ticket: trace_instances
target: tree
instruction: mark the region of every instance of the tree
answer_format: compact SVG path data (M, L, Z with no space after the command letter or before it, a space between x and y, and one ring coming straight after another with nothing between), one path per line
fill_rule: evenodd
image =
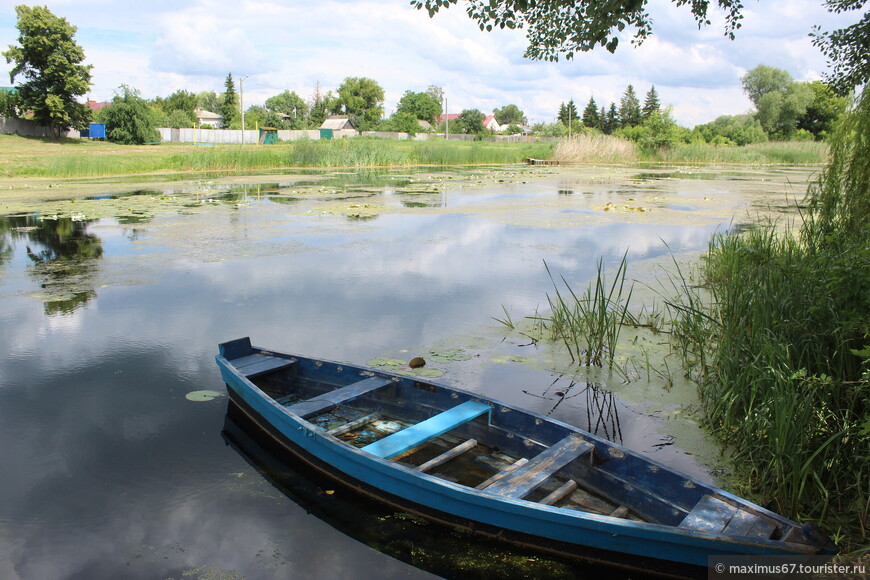
M431 85L427 88L426 93L430 95L436 102L443 106L444 102L444 92L442 88L435 85Z
M485 119L485 115L477 109L464 109L456 121L456 128L461 132L467 134L479 134L484 131L483 120Z
M558 119L561 123L567 127L571 123L578 119L578 112L573 100L572 98L567 104L563 103L561 104Z
M501 108L497 108L493 110L494 117L499 124L503 126L508 125L526 125L527 121L526 117L516 104L509 104Z
M436 118L440 117L442 110L441 102L435 99L433 95L428 92L418 92L406 91L400 100L397 107L396 113L406 113L412 115L415 119L435 123Z
M411 113L406 111L399 111L397 110L384 125L385 130L409 134L414 135L421 130L418 117Z
M204 91L196 94L197 107L204 110L215 113L218 113L220 109L221 101L220 97L213 91Z
M384 90L375 80L365 77L346 77L337 90L338 94L337 106L340 113L348 115L352 119L359 130L367 130L379 123L383 115Z
M619 44L618 34L627 28L634 30L633 44L641 44L652 32L652 20L646 8L647 0L616 2L609 0L555 0L544 2L524 0L467 0L466 12L470 18L476 21L481 29L489 31L495 28L525 28L529 44L524 55L530 59L556 61L561 54L570 60L577 51L586 52L600 45L613 53ZM716 0L715 5L725 12L725 34L733 39L742 18L742 0ZM707 13L712 2L708 0L671 0L678 6L688 6L699 26L710 24ZM411 5L419 9L426 9L431 16L459 0L411 0Z
M18 104L18 97L16 89L6 90L0 89L0 116L10 118L18 118L19 113Z
M174 127L190 127L196 124L196 119L195 110L197 106L197 95L183 90L178 90L173 93L164 99L158 97L153 103L164 113L166 117L172 120L169 124L161 124L161 126Z
M806 113L808 107L813 101L815 94L810 86L806 83L793 82L783 90L772 91L762 96L757 105L757 117L761 124L770 136L777 139L789 139L797 129L797 120Z
M870 12L866 12L860 22L831 32L823 32L817 25L811 34L814 43L828 59L828 64L833 68L833 72L826 75L826 79L838 93L846 93L854 87L866 84L870 79ZM838 13L861 9L867 0L826 0L825 4L830 12Z
M17 86L18 105L21 109L31 111L35 121L49 128L55 136L59 137L61 131L70 128L85 128L90 119L90 111L86 105L77 102L76 97L87 94L91 85L91 65L82 65L84 50L73 40L77 29L64 18L57 17L45 7L29 7L21 5L16 7L19 46L11 46L3 53L8 63L15 63L10 73L10 81L14 83L17 76L24 76L25 82Z
M759 65L748 72L742 77L741 82L744 90L751 101L757 107L762 97L770 92L783 91L794 82L792 77L787 71L765 65Z
M616 131L620 125L620 121L618 112L615 103L611 103L607 115L603 130L604 133L609 135Z
M140 144L156 142L160 141L160 136L156 129L156 118L153 111L135 88L123 84L112 100L112 104L99 111L99 120L106 124L107 139L111 141L124 144Z
M656 112L660 111L661 107L658 95L654 85L653 85L647 93L645 97L644 104L641 113L642 120L647 120Z
M299 130L304 129L307 125L309 110L308 104L294 91L285 90L285 91L267 99L264 104L267 109L275 114L287 116L285 120L281 124L292 130Z
M642 115L640 104L633 87L630 83L626 89L620 102L619 112L619 116L621 123L621 127L631 127L641 124L642 120L641 113Z
M804 114L797 119L797 128L808 131L813 134L816 140L823 140L832 134L835 124L847 109L847 99L837 95L832 87L820 81L814 81L808 83L814 94L814 98Z
M600 128L602 124L602 120L599 113L598 107L593 97L590 97L590 99L584 110L582 121L585 126L591 128Z
M225 83L225 90L222 102L217 112L223 117L223 126L229 128L236 125L240 116L239 105L233 81L232 74L228 73Z
M772 138L785 139L790 138L797 128L797 119L804 115L808 107L812 104L815 94L812 88L806 83L795 82L787 71L764 65L760 65L745 74L741 82L747 94L755 105L757 112L756 116L764 129Z

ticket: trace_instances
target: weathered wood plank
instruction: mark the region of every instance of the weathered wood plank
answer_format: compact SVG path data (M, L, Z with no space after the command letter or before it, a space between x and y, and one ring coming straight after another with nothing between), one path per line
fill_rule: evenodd
M577 483L573 480L568 480L568 481L545 497L538 502L539 503L545 505L553 505L577 489Z
M414 425L383 438L362 448L364 451L385 459L389 459L416 447L473 419L490 411L491 407L487 404L472 400L459 405Z
M527 458L521 458L505 468L501 471L495 474L486 480L477 485L475 489L483 489L502 478L508 475L511 471L529 462Z
M728 534L762 538L769 539L778 526L774 521L751 513L744 510L738 510L725 527L723 533Z
M719 533L724 529L737 512L738 508L711 495L705 495L701 499L682 521L679 525L679 527Z
M340 426L334 428L328 431L328 434L338 437L339 436L356 430L379 419L383 415L379 412L375 412Z
M506 497L517 498L522 498L540 485L560 469L578 457L593 450L594 446L577 435L569 435L557 443L533 458L526 464L518 468L500 480L487 487L486 490Z
M470 439L435 457L417 467L417 471L426 472L433 468L453 459L472 449L477 445L477 441L474 439Z
M611 517L619 518L623 518L627 515L629 511L628 507L624 505L621 505L614 510L610 514Z
M376 376L365 379L301 402L286 406L287 410L305 419L315 416L358 397L391 384L391 379Z
M252 378L259 375L293 365L297 361L290 359L278 358L257 354L249 355L233 361L234 365L241 374L248 378Z

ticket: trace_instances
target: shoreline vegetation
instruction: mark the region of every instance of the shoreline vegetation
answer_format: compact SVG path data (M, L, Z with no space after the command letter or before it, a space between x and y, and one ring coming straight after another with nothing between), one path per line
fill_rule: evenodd
M604 163L613 164L643 162L790 165L821 165L827 158L827 145L815 142L775 142L737 147L705 144L684 144L648 151L627 140L605 135L584 134L557 142L500 143L485 141L404 141L359 137L331 141L305 140L267 145L212 145L166 144L155 146L129 146L97 141L36 139L0 134L0 176L7 178L58 178L62 179L219 171L249 171L300 168L358 168L410 166L491 165L524 163L528 158L556 160L563 164Z

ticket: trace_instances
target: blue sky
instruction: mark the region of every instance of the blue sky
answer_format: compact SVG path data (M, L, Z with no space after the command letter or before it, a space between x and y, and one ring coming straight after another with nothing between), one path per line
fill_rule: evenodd
M711 121L720 115L746 113L752 106L740 88L740 77L760 63L787 70L796 80L818 80L826 70L825 60L807 37L815 23L829 30L857 20L857 15L828 15L819 0L747 1L742 26L733 42L724 37L723 16L713 11L712 25L699 30L688 10L663 0L650 0L655 35L637 49L625 41L613 55L602 50L577 55L573 60L547 64L522 58L526 43L523 31L481 32L459 5L430 18L426 12L414 10L406 0L326 0L313 3L283 0L154 0L146 2L119 2L112 0L40 0L55 14L66 18L79 29L76 37L93 69L92 99L109 101L121 83L136 87L145 97L166 96L178 89L222 91L227 72L244 78L245 105L258 104L287 88L310 100L318 83L323 91L336 89L346 76L374 77L386 91L386 114L391 113L405 90L422 91L433 83L446 91L449 113L475 107L486 113L510 103L517 104L533 122L552 122L561 102L573 98L581 110L592 96L600 106L618 101L628 83L642 96L653 84L680 124L690 126ZM16 43L14 2L0 0L0 47ZM10 65L0 58L1 85L8 84Z

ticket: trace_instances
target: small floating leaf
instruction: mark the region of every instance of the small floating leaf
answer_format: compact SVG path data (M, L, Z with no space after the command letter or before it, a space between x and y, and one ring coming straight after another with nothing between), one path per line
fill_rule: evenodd
M408 363L406 361L399 359L387 357L378 357L368 361L366 366L379 367L399 367L404 366Z
M186 399L195 402L201 402L208 401L212 400L216 398L225 396L225 394L217 391L209 390L200 390L187 393L185 396Z
M417 371L417 375L421 377L430 378L436 378L440 377L444 375L444 371L437 369L428 368L430 369L421 369Z

